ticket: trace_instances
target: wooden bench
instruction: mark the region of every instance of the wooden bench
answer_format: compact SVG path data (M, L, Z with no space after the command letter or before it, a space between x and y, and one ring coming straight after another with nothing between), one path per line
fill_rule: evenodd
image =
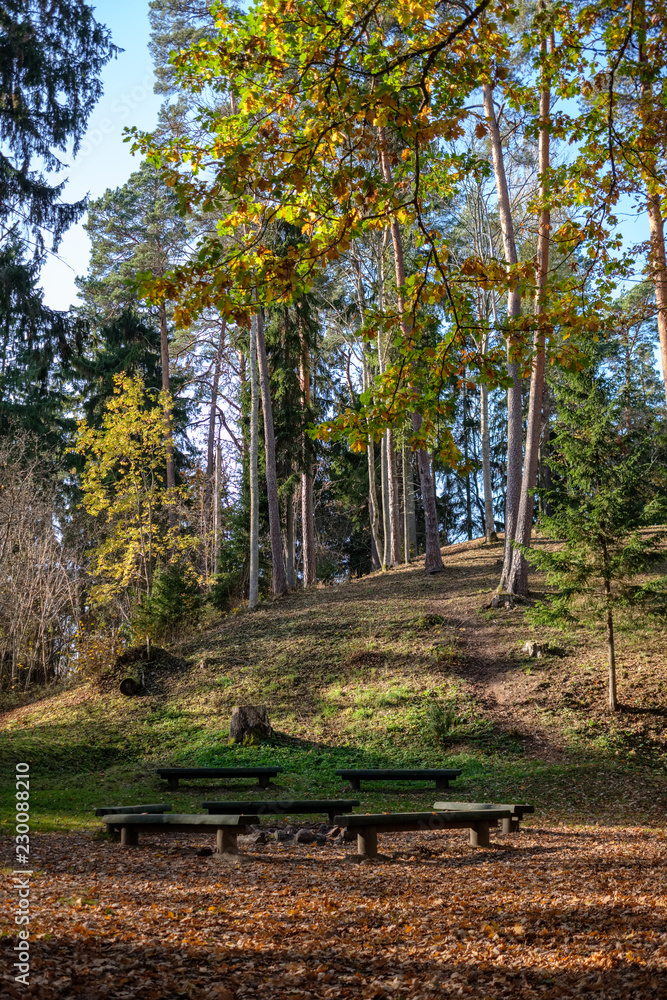
M178 788L180 778L213 778L256 777L261 788L270 788L270 778L274 777L283 771L283 767L277 766L267 767L260 766L256 767L190 767L158 768L157 773L160 777L167 779L169 789L174 790Z
M193 832L216 832L217 840L217 850L219 854L238 854L237 835L250 832L250 827L260 821L257 816L245 815L215 816L199 814L143 814L131 813L121 814L113 813L102 817L102 822L106 824L109 832L116 828L120 829L120 842L122 847L138 845L140 833Z
M508 810L512 813L509 817L502 819L502 834L510 834L518 832L520 828L520 823L524 815L534 813L534 806L527 804L500 804L453 802L435 802L433 808L437 811L474 811L496 809Z
M481 847L489 847L489 827L498 825L498 821L511 817L511 813L506 809L495 808L475 811L471 810L446 812L359 814L338 815L334 818L337 825L356 831L357 835L357 855L368 857L377 857L377 832L429 832L448 829L470 829L470 846Z
M366 780L426 780L435 779L436 790L443 790L449 787L449 781L457 778L462 774L462 769L435 769L428 768L424 769L341 769L334 771L337 776L349 779L351 786L354 790L360 790L360 780Z
M171 811L172 807L169 803L162 803L160 804L144 804L132 806L118 806L102 807L95 809L95 816L106 816L116 814L159 814ZM118 836L119 827L107 826L108 832L113 833L116 840Z
M259 816L322 813L327 813L330 821L333 825L335 814L350 811L361 803L357 800L311 800L259 801L255 800L246 802L237 801L233 802L203 802L202 806L212 815L243 814L247 811Z

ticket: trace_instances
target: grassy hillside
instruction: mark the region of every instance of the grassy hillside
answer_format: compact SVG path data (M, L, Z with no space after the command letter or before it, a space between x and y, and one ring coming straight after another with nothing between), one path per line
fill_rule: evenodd
M243 610L213 619L171 651L185 660L181 668L149 671L148 694L133 699L100 691L92 681L81 681L61 690L39 694L30 704L6 710L0 718L0 762L6 782L17 759L31 764L33 821L37 830L95 828L90 810L98 805L167 800L180 810L191 810L212 793L205 783L168 794L152 772L156 764L280 763L286 770L268 796L339 796L346 786L332 773L341 766L463 766L465 771L452 798L535 801L541 819L647 825L662 824L667 803L667 748L665 631L653 622L619 621L618 646L620 713L611 719L605 711L604 635L592 624L561 631L531 627L522 608L492 610L486 607L497 579L501 546L472 542L444 549L445 573L426 578L420 563L336 586L299 592L251 613ZM277 735L271 745L229 748L226 729L233 704L266 703ZM436 799L431 790L397 784L364 789L360 798L367 809L426 808ZM548 644L551 652L541 660L528 659L521 649L527 638ZM236 784L215 793L221 797L258 797L258 791ZM5 784L2 797L8 805L11 788Z

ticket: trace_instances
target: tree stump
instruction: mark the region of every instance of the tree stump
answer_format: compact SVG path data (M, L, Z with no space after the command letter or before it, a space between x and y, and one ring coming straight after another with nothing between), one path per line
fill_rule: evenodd
M229 733L230 740L241 743L245 740L268 738L274 734L270 723L266 706L236 706L233 710L230 722Z

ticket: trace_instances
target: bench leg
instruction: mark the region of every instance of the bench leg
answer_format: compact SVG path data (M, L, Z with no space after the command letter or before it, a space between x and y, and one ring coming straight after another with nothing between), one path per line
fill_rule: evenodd
M261 788L270 788L270 776L266 775L259 775L258 778L258 783Z
M512 834L515 829L513 822L512 817L502 819L502 834Z
M168 786L169 790L177 790L179 786L179 776L168 776L167 780L168 782Z
M436 778L435 783L435 788L439 791L443 791L449 788L449 779L442 777Z
M362 856L373 857L377 857L377 831L375 827L366 827L359 830L357 836L357 854Z
M121 847L136 846L138 843L138 836L139 832L136 827L121 826L120 841Z
M336 813L335 811L330 811L328 814L329 822L332 826L333 824Z
M360 791L360 777L350 777L349 779L350 785L353 790Z
M490 842L489 835L489 827L488 823L481 822L470 828L470 846L477 847L489 847Z
M237 832L235 829L222 827L217 829L217 850L218 854L237 855L239 851L237 843Z

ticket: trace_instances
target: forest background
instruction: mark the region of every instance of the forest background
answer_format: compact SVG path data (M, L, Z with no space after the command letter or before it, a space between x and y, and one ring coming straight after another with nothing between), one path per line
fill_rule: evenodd
M137 166L125 184L69 206L60 183L65 158L76 154L99 94L99 75L115 54L112 40L83 4L62 0L54 5L9 3L3 18L1 161L0 563L0 682L15 689L65 676L99 649L103 658L125 642L168 639L203 615L319 583L332 583L423 556L429 574L442 569L440 546L466 538L505 536L498 591L525 597L530 559L539 558L559 592L540 613L562 616L587 597L609 633L609 707L615 707L613 613L620 602L661 614L665 587L635 578L660 555L665 494L664 424L667 346L667 276L663 228L665 189L665 12L663 4L436 3L318 6L309 2L264 2L247 11L180 0L151 0L151 48L161 105L156 129L143 133L127 115ZM88 271L77 279L80 303L65 312L48 308L40 286L40 269L67 229L82 218L92 246ZM567 542L559 557L531 553L530 541L538 517L542 531ZM645 215L649 238L634 242L620 231L621 212Z

